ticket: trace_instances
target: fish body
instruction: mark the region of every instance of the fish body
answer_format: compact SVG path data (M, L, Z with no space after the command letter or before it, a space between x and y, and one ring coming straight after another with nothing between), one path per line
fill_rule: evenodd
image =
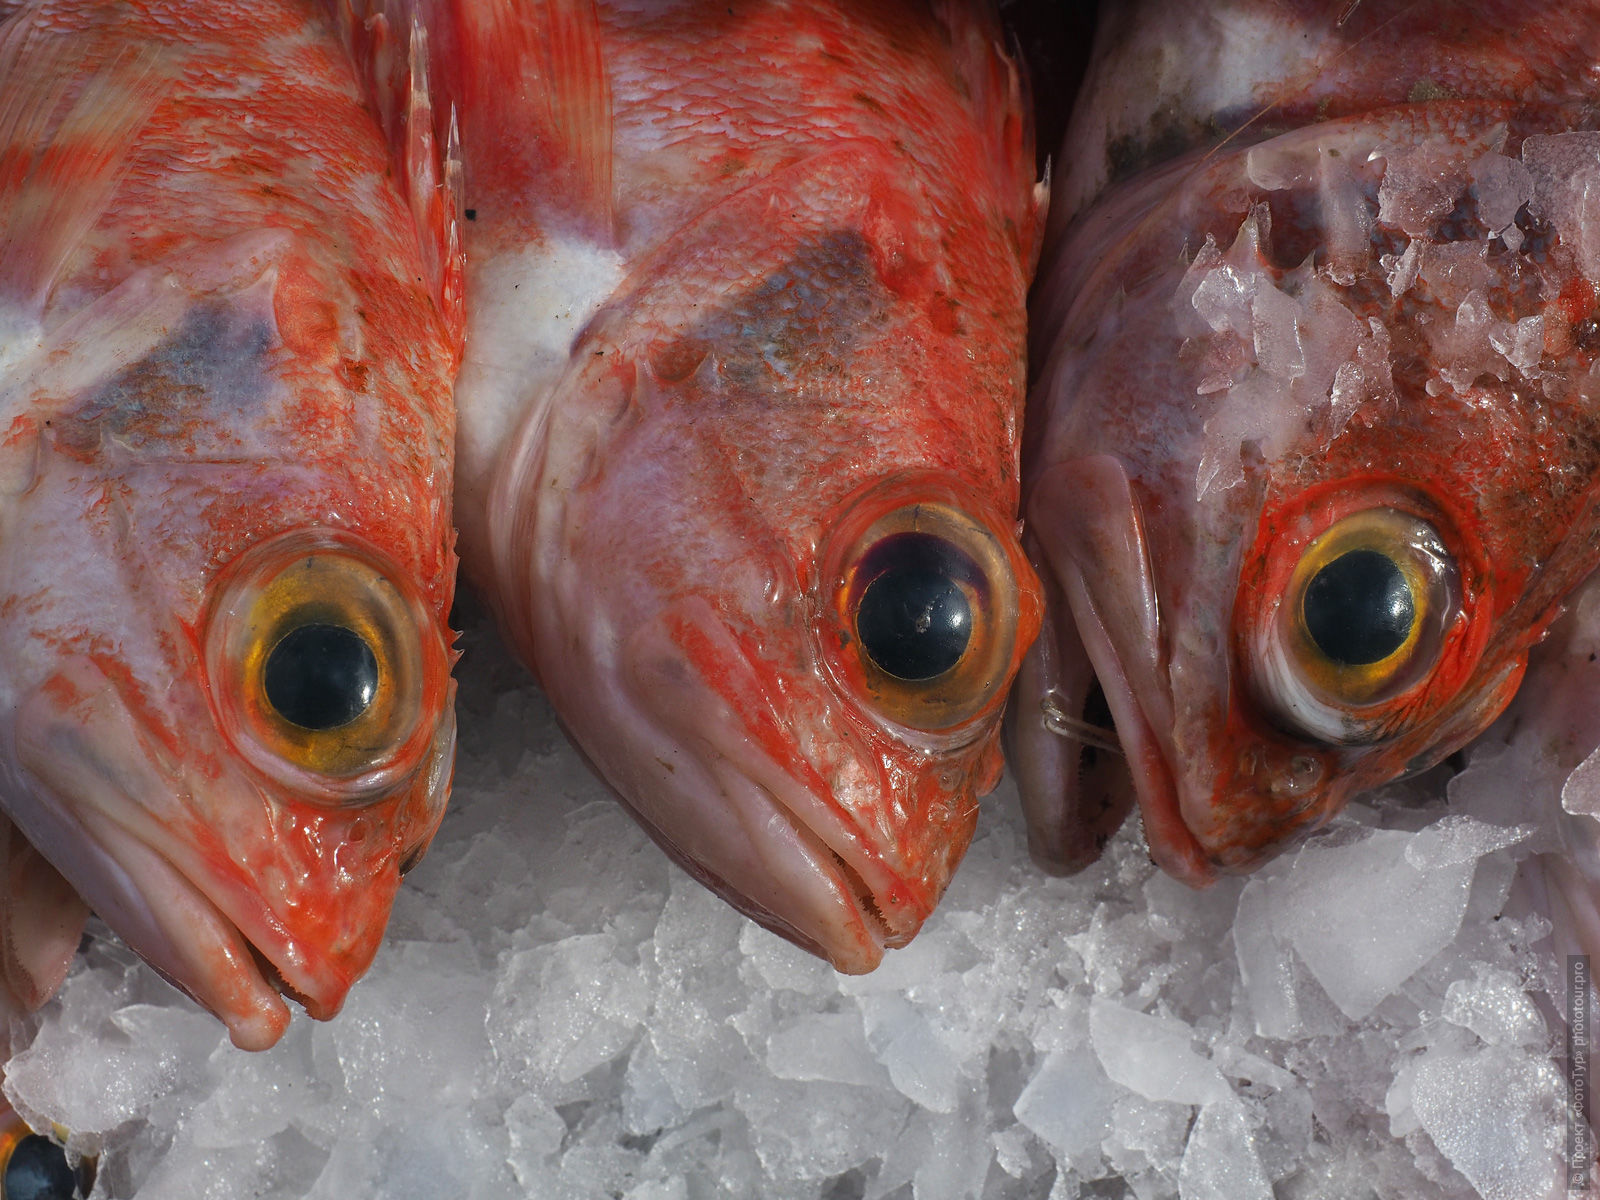
M281 991L321 1019L333 1014L377 950L401 869L422 853L442 813L454 750L448 614L455 562L450 524L451 384L460 332L449 317L441 232L418 231L440 173L417 160L410 203L333 23L309 3L46 0L12 7L0 33L0 519L0 795L7 818L5 978L13 1001L36 1005L59 983L88 906L171 980L223 1019L239 1046L269 1046L289 1021Z
M1009 681L1038 620L1037 588L1014 535L1026 288L1043 211L1018 76L981 5L892 3L567 3L419 5L435 45L452 47L466 181L469 330L459 389L458 513L464 570L491 599L507 637L539 676L572 738L660 843L690 871L758 920L850 972L871 969L886 948L909 941L936 902L973 832L977 798L999 779L998 719Z
M1600 139L1588 100L1600 65L1600 5L1418 3L1152 3L1105 9L1102 40L1063 150L1062 199L1038 287L1024 506L1033 553L1049 578L1055 617L1024 668L1011 739L1037 857L1060 870L1089 862L1137 795L1153 855L1190 883L1251 866L1327 820L1352 794L1437 761L1484 729L1515 693L1530 649L1600 557L1600 380L1594 375L1599 268L1587 187L1600 183ZM1126 758L1126 770L1040 728L1040 706L1080 721L1099 684Z

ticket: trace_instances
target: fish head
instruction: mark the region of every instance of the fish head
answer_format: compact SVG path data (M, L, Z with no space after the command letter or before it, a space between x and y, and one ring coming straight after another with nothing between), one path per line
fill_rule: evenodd
M1485 728L1516 693L1531 649L1596 561L1595 468L1600 465L1591 338L1595 280L1551 185L1540 184L1540 137L1508 150L1504 126L1477 112L1441 136L1438 115L1412 112L1300 130L1236 153L1189 160L1116 213L1090 213L1078 230L1075 298L1058 295L1038 400L1050 423L1034 448L1025 509L1036 559L1047 564L1065 601L1056 623L1070 621L1114 719L1155 858L1192 883L1250 868L1325 822L1355 794L1438 762ZM1487 178L1522 171L1532 203L1520 229ZM1021 707L1040 705L1061 673L1044 671ZM1092 237L1121 228L1126 240L1109 251ZM1430 217L1416 195L1424 157ZM1096 808L1085 801L1065 815L1086 823ZM1036 736L1024 752L1040 760L1051 751ZM1021 770L1043 781L1049 771L1031 760Z
M955 478L896 477L851 498L824 539L801 563L788 559L774 541L748 546L721 574L685 591L681 580L662 579L653 614L619 647L617 702L626 703L657 752L620 790L659 840L694 874L752 917L848 972L871 969L885 950L908 943L938 902L976 827L978 797L995 787L1002 769L996 727L1009 682L1040 610L1025 562L1002 525L975 518Z
M496 484L498 603L502 622L538 669L567 728L594 765L671 855L747 914L846 971L863 972L913 936L943 891L975 828L977 796L993 788L1002 771L996 733L1009 682L1040 618L1038 586L1016 540L1015 400L1021 391L1022 256L950 265L938 249L901 234L923 219L889 220L884 208L905 201L906 185L882 176L878 149L850 148L807 163L751 187L704 220L766 222L765 240L720 234L635 269L635 285L592 322L548 418ZM957 314L947 297L1000 289L998 303ZM974 323L957 337L951 320Z
M224 1021L240 1047L270 1046L287 1026L286 995L319 1019L333 1015L376 952L401 872L420 857L442 815L455 747L447 615L454 567L445 506L435 492L444 452L425 437L428 398L447 404L449 357L439 336L413 359L341 343L319 298L341 294L294 238L270 234L270 254L252 263L244 244L205 245L188 264L166 260L52 329L38 354L15 365L7 382L51 415L19 424L7 450L0 586L5 656L4 802L12 821L101 917L154 967ZM246 270L189 295L201 262ZM143 288L154 278L163 290L152 304Z

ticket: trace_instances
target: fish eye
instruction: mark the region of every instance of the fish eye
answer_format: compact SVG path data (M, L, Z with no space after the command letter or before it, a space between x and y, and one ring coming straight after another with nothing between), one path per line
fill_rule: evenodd
M354 721L371 706L380 682L377 658L361 634L345 626L312 621L287 630L268 653L263 670L263 692L271 708L291 724L312 731L336 729Z
M988 710L1002 697L1017 648L1019 617L1018 585L1003 545L987 527L949 504L917 503L893 509L841 543L830 560L834 613L826 655L834 677L876 716L898 726L933 733L953 730Z
M378 551L352 535L299 531L254 547L225 571L206 623L206 662L214 705L224 732L252 765L300 792L336 802L356 802L386 791L423 764L448 696L448 656L436 626L415 587L390 568Z
M915 533L892 534L873 546L861 569L869 580L855 605L856 635L867 658L888 676L908 682L922 682L942 676L957 665L971 641L973 606L967 590L980 575L975 564L957 547L939 537Z
M1400 565L1382 551L1359 547L1345 552L1319 568L1307 584L1301 599L1301 617L1311 642L1331 662L1346 666L1364 666L1383 661L1405 645L1416 626L1417 610L1410 583Z
M51 1139L33 1132L12 1112L4 1119L4 1128L0 1130L0 1200L74 1200L91 1192L95 1172L95 1159L87 1158L74 1167L63 1147Z
M1457 565L1435 526L1399 509L1383 507L1360 511L1333 524L1306 547L1288 575L1288 583L1260 655L1264 696L1283 720L1321 741L1350 744L1376 741L1388 736L1393 722L1387 718L1387 702L1425 681L1440 661L1448 631L1462 616Z

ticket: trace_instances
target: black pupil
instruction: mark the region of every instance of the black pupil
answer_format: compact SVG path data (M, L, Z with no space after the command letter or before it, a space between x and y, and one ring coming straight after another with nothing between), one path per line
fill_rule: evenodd
M880 670L900 680L921 681L936 678L953 668L965 652L971 636L972 608L956 577L970 574L970 561L941 539L919 534L897 534L874 547L862 569L876 570L857 604L856 629L863 649Z
M77 1195L77 1181L61 1147L43 1136L31 1133L18 1142L0 1180L0 1195L6 1200L70 1200Z
M1404 575L1393 560L1378 551L1364 549L1347 552L1321 568L1309 584L1302 603L1306 628L1321 651L1331 660L1342 665L1365 665L1381 661L1400 647L1409 635L1415 618L1414 600Z
M376 693L379 667L370 648L356 632L338 625L315 623L299 626L282 637L269 653L263 674L266 697L276 711L291 724L314 731L329 730L352 722L366 710Z

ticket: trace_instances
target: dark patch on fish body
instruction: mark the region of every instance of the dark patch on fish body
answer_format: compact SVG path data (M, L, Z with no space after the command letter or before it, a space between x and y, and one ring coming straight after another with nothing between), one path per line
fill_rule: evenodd
M224 303L198 304L170 337L113 377L53 424L56 446L86 458L93 457L107 438L136 453L145 449L187 457L228 457L238 444L237 431L250 425L252 410L265 405L277 374L272 360L279 343L274 326L266 316Z
M858 231L837 229L802 247L784 266L692 330L689 336L716 348L717 360L730 390L723 397L740 403L758 395L780 398L793 395L794 381L822 378L843 379L851 370L852 351L867 331L884 323L890 298L882 287L869 245Z

